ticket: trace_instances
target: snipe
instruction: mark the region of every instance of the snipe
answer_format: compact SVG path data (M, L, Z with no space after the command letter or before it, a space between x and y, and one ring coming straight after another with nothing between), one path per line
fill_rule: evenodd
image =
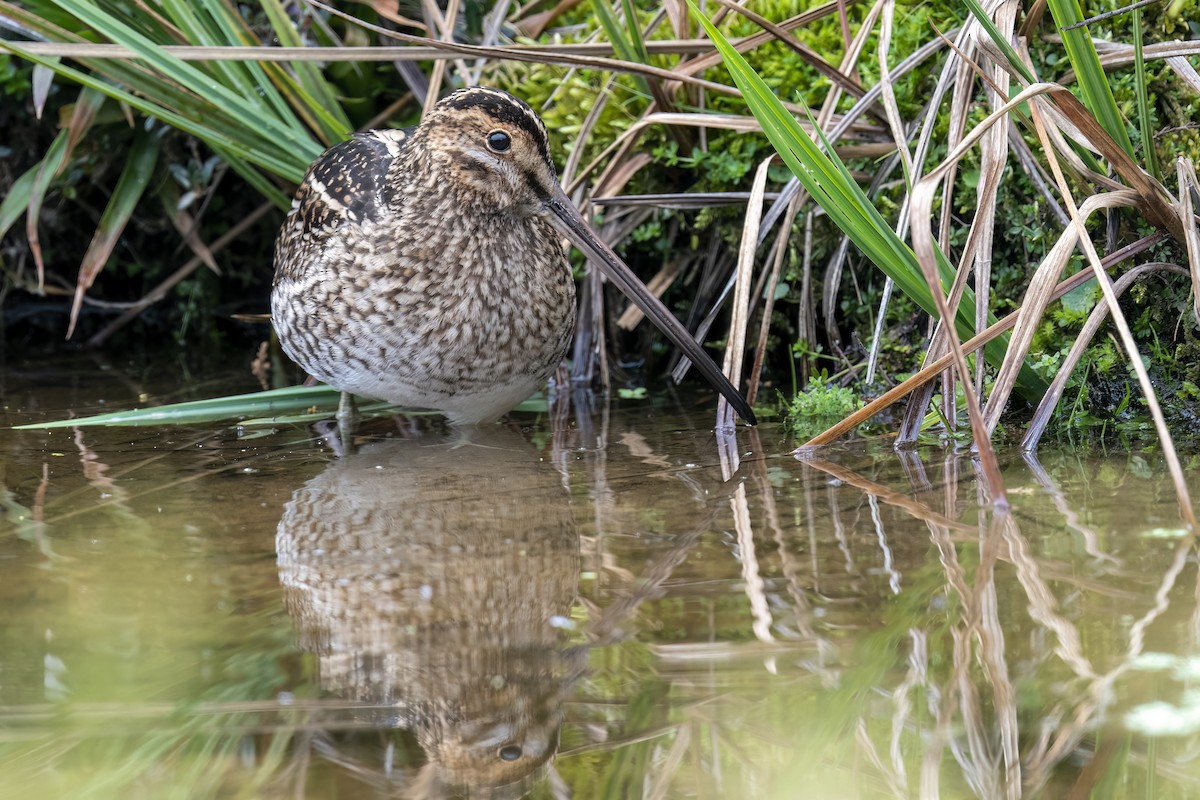
M574 327L575 287L558 232L570 239L672 340L747 421L755 421L750 408L695 340L588 226L558 184L543 123L526 103L498 89L472 88L454 92L438 103L414 131L377 130L359 134L327 151L309 169L276 242L272 318L285 352L310 374L343 392L343 414L350 394L443 412L454 425L492 421L541 388L566 353Z

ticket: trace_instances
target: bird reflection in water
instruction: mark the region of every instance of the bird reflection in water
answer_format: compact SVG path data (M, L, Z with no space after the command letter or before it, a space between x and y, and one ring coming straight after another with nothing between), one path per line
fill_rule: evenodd
M355 719L379 730L410 731L423 751L424 764L385 763L402 749L394 735L379 773L395 782L401 796L518 797L539 777L557 745L562 697L576 670L562 630L575 598L579 566L579 542L561 475L516 431L495 427L450 435L377 442L334 462L292 495L277 529L278 568L288 611L298 629L301 645L318 656L321 689L367 705Z

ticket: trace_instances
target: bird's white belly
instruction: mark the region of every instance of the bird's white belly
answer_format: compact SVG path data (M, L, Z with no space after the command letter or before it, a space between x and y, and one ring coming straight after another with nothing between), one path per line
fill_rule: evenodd
M452 424L467 425L494 421L545 386L548 376L515 376L483 386L461 387L448 391L440 381L415 381L394 373L383 371L372 374L349 368L340 371L335 365L328 376L320 376L325 382L359 396L384 400L398 406L416 409L433 409L444 413Z
M549 306L542 304L536 312L511 300L498 306L488 304L476 287L455 290L462 296L447 297L424 280L393 286L377 286L375 291L347 288L343 277L331 269L314 274L305 290L293 287L275 293L272 303L282 346L289 356L316 378L340 390L410 408L433 409L445 413L453 425L493 421L543 387L565 354L573 328L574 310L572 285ZM298 318L307 321L301 326L291 321Z

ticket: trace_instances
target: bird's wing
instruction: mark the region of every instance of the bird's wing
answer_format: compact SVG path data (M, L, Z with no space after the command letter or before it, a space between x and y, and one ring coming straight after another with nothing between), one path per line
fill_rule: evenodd
M313 163L297 192L290 216L303 227L301 233L318 236L348 222L359 224L376 216L381 208L381 189L391 163L402 151L409 137L407 131L388 129L360 133L328 150Z
M384 129L360 133L330 148L312 164L297 191L287 218L276 240L275 249L276 281L297 277L310 267L311 260L324 249L337 230L347 225L358 225L377 218L383 208L382 189L390 165L403 150L410 136L409 132L397 129Z

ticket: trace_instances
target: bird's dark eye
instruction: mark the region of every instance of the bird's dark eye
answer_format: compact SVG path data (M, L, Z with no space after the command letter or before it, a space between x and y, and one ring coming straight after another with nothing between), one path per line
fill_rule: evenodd
M508 133L498 130L488 134L487 141L489 148L496 152L506 152L511 146L511 138Z
M519 746L513 745L509 745L500 749L498 754L501 759L507 762L512 762L518 760L522 754L522 750ZM508 139L505 135L505 141L507 146Z

